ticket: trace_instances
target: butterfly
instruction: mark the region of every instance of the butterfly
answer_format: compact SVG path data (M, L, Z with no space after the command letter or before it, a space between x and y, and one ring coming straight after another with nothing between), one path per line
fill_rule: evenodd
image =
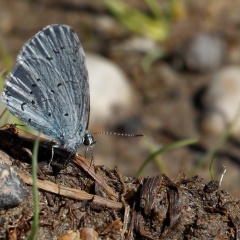
M8 75L5 84L3 93L1 97L3 102L12 114L34 129L43 133L57 140L57 146L61 147L71 152L76 152L77 147L83 144L89 146L94 143L94 139L88 130L90 106L90 99L88 75L84 51L77 35L71 27L66 25L51 25L46 27L26 42L17 57L16 63L12 70Z

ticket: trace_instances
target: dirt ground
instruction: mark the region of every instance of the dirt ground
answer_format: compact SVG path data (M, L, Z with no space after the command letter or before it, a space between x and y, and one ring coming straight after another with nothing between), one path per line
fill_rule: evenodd
M210 180L210 175L208 169L210 160L198 169L191 175L202 156L216 143L220 137L202 132L198 121L202 114L202 110L195 101L200 91L208 84L211 74L217 69L202 72L192 71L176 66L172 53L174 49L188 38L199 32L211 32L221 34L227 43L227 50L222 66L231 64L231 52L240 48L240 3L236 0L229 2L223 0L217 1L183 1L186 10L179 18L172 22L170 29L170 34L166 41L157 44L167 50L165 56L154 63L148 72L144 72L141 63L144 55L138 52L118 50L123 42L131 38L134 34L125 29L119 22L115 22L114 28L107 29L98 24L100 18L106 16L113 17L101 1L26 1L8 1L0 0L0 29L1 53L8 52L14 62L17 54L24 43L38 31L49 24L62 23L72 26L79 36L85 51L95 52L109 59L119 65L127 75L140 101L133 110L133 115L118 125L105 126L102 130L116 132L132 132L145 134L145 139L133 138L135 139L118 138L107 136L98 136L97 145L94 150L94 157L96 161L109 167L117 166L121 175L130 177L124 177L124 183L129 182L127 189L134 189L138 189L138 183L132 178L140 166L153 150L163 145L179 140L189 138L199 138L200 142L193 147L180 148L166 153L162 156L163 167L159 167L160 164L154 161L147 166L142 175L151 177L164 173L173 181L178 178L178 186L190 189L189 183L179 181L181 175L192 177L197 174L204 180L197 180L199 189L194 189L194 197L201 192L204 199L204 187ZM222 190L218 190L214 198L211 194L211 201L215 198L231 202L239 206L231 197L239 197L240 164L239 137L229 139L219 151L214 168L216 180L219 180L223 172L223 163L227 170L222 183ZM84 218L84 225L79 224L82 218L81 211L75 215L77 224L67 222L67 230L82 226L88 227L88 219ZM104 225L98 224L98 232L103 232L108 223L122 217L121 212L112 212L112 219L103 219ZM80 204L74 200L68 202L61 198L55 212L66 211L61 207L67 205L68 209L76 207L71 204ZM130 5L149 13L143 3L133 0L127 1ZM81 181L86 185L86 192L92 183L90 180L83 180L85 176L79 177L71 182ZM43 201L53 202L51 208L55 208L54 202L59 200L42 194ZM191 239L200 239L200 235L194 238L191 232L191 223L185 233ZM120 180L116 180L117 173L115 171L115 183L108 183L114 185L115 190L119 188ZM237 218L229 215L227 217L233 226L237 222ZM0 70L6 66L1 56L0 61ZM55 236L59 236L67 232L62 228L62 232L54 232ZM101 214L97 219L104 218L104 211L98 210ZM146 228L154 222L144 222L143 224ZM157 196L160 202L168 196ZM213 212L217 209L211 208L203 211ZM198 222L197 225L206 229L203 223ZM233 63L240 64L240 57ZM165 1L158 1L163 3L162 8L166 7ZM160 213L157 211L158 217L156 221L161 218ZM148 238L141 232L142 239ZM93 221L94 216L92 214L89 222ZM170 234L165 239L172 239ZM156 227L153 231L161 231ZM172 188L165 184L165 188ZM216 237L208 239L222 239ZM95 127L90 126L90 131ZM171 224L166 225L171 229ZM25 225L23 229L29 229ZM57 183L64 181L60 179ZM201 212L199 216L205 215ZM74 186L68 183L69 187ZM29 216L27 212L24 216ZM49 236L49 231L45 236ZM215 205L211 202L211 206Z
M144 178L134 178L123 176L117 168L110 170L104 166L96 167L80 156L70 160L68 165L62 168L60 167L69 155L64 150L56 149L52 163L50 168L47 160L51 155L52 146L50 142L42 139L39 146L38 165L38 178L39 224L37 239L80 239L222 239L238 239L240 226L239 218L240 210L239 200L232 197L220 187L219 182L212 181L205 185L199 176L187 179L183 176L174 183L166 175ZM2 161L0 173L1 181L0 188L1 192L0 201L1 206L0 217L0 239L25 239L29 234L32 224L34 210L32 189L31 162L31 154L25 149L31 149L35 141L30 134L25 135L13 127L8 127L0 130L0 147L3 151L0 156ZM21 181L17 180L17 176L21 176ZM11 155L12 159L5 154ZM8 166L13 165L11 170Z

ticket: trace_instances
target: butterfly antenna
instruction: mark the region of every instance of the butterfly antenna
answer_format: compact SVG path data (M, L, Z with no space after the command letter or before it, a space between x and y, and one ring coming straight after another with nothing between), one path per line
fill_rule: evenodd
M145 135L141 134L130 134L120 133L108 132L103 131L99 132L92 133L94 134L103 134L112 135L124 137L142 137Z

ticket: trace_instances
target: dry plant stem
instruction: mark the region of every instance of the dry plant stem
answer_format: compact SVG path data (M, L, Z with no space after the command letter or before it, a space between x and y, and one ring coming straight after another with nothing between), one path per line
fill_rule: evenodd
M108 185L100 175L95 173L94 166L90 163L84 158L80 156L78 156L73 159L73 161L74 163L79 166L91 176L98 184L102 186L102 187L105 191L105 192L109 198L116 201L118 197L117 193Z
M16 131L18 135L18 136L26 140L31 141L34 143L36 141L37 137L36 135L29 133L18 128L17 129L17 125L6 124L6 126L5 124L2 128L1 126L1 130L8 129L14 129L14 127ZM49 142L49 140L47 140L44 138L40 137L40 142L42 141Z
M101 232L101 235L106 235L108 233L113 231L113 229L118 229L118 230L122 228L122 223L120 219L116 219L116 220L112 222L112 223L108 225L106 229L103 229L105 230Z
M95 173L94 166L90 163L84 158L80 156L76 156L73 160L73 163L80 167L88 174L100 185L101 185L104 190L104 191L109 198L115 201L117 201L118 197L118 194L108 185L100 175ZM28 133L20 129L19 129L12 125L6 125L1 128L3 130L12 129L17 135L19 137L24 141L22 142L27 142L33 144L36 140L36 136L30 133ZM45 138L40 138L40 148L42 143L49 143L49 140L43 139ZM50 146L48 146L49 149L53 148ZM59 149L55 149L56 152Z
M122 230L121 234L121 238L124 239L124 236L127 231L128 224L130 216L130 206L128 205L126 205L124 210L124 218Z
M100 185L101 185L105 192L109 198L116 201L118 197L117 193L107 184L101 176L95 173L94 166L90 163L84 158L80 156L76 156L73 160L74 163L79 166L87 173ZM26 132L19 129L17 129L17 130L19 137L21 137L33 142L36 140L36 136ZM40 138L43 142L47 142L47 140L43 138Z
M118 202L95 195L87 193L87 192L77 189L75 189L56 184L52 182L45 180L38 180L37 184L38 188L46 191L66 197L78 200L87 201L87 200L91 201L96 204L106 207L116 209L120 209L122 208L122 204ZM22 178L25 183L29 185L32 185L32 178L29 176L19 171L18 170L18 175Z
M126 193L126 187L121 174L119 172L117 168L115 168L115 171L118 177L120 182L122 185L122 190L123 188L121 195L121 201L123 205L124 209L124 214L123 225L121 234L121 238L124 239L124 235L127 230L128 222L129 217L130 207L126 202L124 196Z

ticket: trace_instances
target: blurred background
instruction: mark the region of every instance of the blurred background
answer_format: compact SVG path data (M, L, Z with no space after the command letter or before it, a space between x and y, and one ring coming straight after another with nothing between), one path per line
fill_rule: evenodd
M240 180L240 120L238 116L240 99L240 2L236 0L230 2L222 0L207 1L175 0L147 0L143 1L131 0L26 0L12 1L0 0L0 56L1 90L7 73L11 70L17 55L25 42L45 26L52 24L68 24L77 32L86 54L90 80L91 111L89 128L91 132L102 131L137 134L142 133L146 137L138 138L119 137L108 135L95 135L97 142L94 147L93 152L95 163L112 167L117 166L122 174L133 177L148 157L165 145L188 139L199 139L196 144L170 150L152 159L142 172L141 176L152 176L164 173L173 180L186 176L201 175L206 183L212 179L209 170L210 163L214 158L213 171L215 180L219 180L225 168L226 172L221 186L236 197L240 196L239 184ZM84 155L84 148L80 150Z

